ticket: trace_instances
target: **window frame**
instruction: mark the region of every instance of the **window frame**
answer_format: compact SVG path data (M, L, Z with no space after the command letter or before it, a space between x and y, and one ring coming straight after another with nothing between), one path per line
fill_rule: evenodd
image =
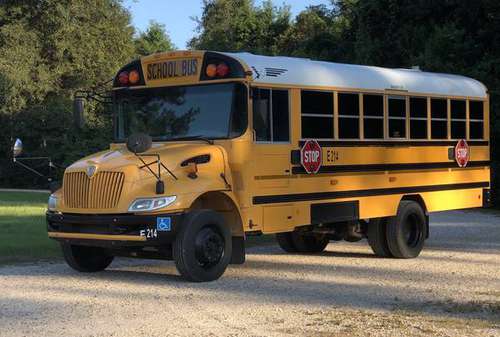
M336 119L337 104L336 101L337 95L337 91L329 90L325 90L304 88L300 88L298 93L300 98L300 112L299 116L300 122L300 129L299 127L300 137L298 137L302 140L312 140L327 141L331 141L336 139L335 135ZM328 93L332 94L332 106L333 110L331 115L329 114L311 114L302 112L302 91L317 92ZM303 125L302 124L302 117L321 118L331 118L332 133L333 137L331 138L307 138L303 137L302 130Z
M431 96L429 97L430 101L429 103L430 125L429 136L431 141L437 141L450 140L450 131L451 126L450 121L450 107L449 98L444 96ZM446 105L446 117L444 118L434 118L432 115L432 100L438 100L445 101ZM443 138L434 138L432 135L432 128L433 130L432 123L433 121L440 122L446 122L446 136Z
M464 98L451 98L449 99L450 119L449 117L450 130L449 139L452 140L468 139L467 131L468 119L468 112L467 114L468 106L468 100ZM465 115L464 117L466 118L453 118L452 102L454 101L463 102L465 110L464 111ZM465 134L463 138L453 138L453 122L461 122L465 124Z
M336 100L336 107L335 105L337 123L336 121L337 135L337 140L348 141L356 141L363 140L362 136L362 98L363 92L349 91L337 91ZM358 96L358 112L357 116L349 115L341 115L339 107L340 98L339 95L341 94L350 94ZM353 119L358 119L358 138L340 138L340 118ZM334 134L335 137L335 131Z
M430 140L430 121L431 117L430 112L430 97L425 95L417 95L409 93L407 97L408 111L408 122L407 126L408 130L408 139L412 141L423 141ZM412 117L411 102L412 99L417 99L425 101L425 106L426 112L425 117ZM425 138L413 138L412 135L411 121L425 121L426 129L426 134Z
M467 101L466 112L467 122L466 126L467 140L480 141L489 138L490 134L489 128L487 129L487 123L489 123L489 116L487 115L489 111L489 107L487 106L488 100L480 99L476 99L468 98ZM478 102L482 104L482 119L470 118L470 102ZM470 133L472 123L482 123L482 138L471 138L471 131Z
M409 93L402 94L396 93L392 93L390 94L386 94L386 103L387 109L385 125L386 123L387 136L385 139L389 141L394 140L398 141L405 140L409 140L409 105L408 107L409 99ZM390 106L389 101L391 98L401 100L405 102L405 108L404 117L396 116L390 118ZM405 137L390 137L390 119L395 120L403 120L405 121L404 125L405 129Z
M386 111L385 104L386 106L385 99L387 95L380 93L375 93L361 92L360 95L360 128L362 125L362 134L360 134L360 139L370 141L380 141L386 139L385 134L385 130L386 126L385 125L385 109ZM365 110L365 96L379 96L382 100L382 113L380 116L370 115L366 115ZM382 120L382 137L378 138L367 138L365 135L365 119L370 120Z
M291 110L292 112L291 101L291 92L290 88L271 87L251 86L252 91L257 89L260 90L269 90L269 124L271 140L269 141L265 141L257 140L255 127L254 122L254 102L253 91L251 96L252 102L252 127L253 139L255 144L291 144L292 138L292 130L291 126L292 120ZM273 123L273 90L280 91L287 91L288 101L288 141L273 141L274 136Z

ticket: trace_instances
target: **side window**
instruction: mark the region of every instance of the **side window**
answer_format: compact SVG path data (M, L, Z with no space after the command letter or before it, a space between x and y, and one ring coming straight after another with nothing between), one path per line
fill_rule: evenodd
M364 131L364 139L384 139L384 118L383 95L377 95L363 94L363 105L364 115L363 119Z
M469 114L470 139L484 139L484 102L480 101L469 101L469 110L470 116Z
M339 138L344 139L359 139L359 98L358 94L340 93L338 95L338 108L339 116L338 120Z
M405 97L401 96L389 96L388 103L388 118L389 138L406 138L406 101Z
M289 97L288 90L272 90L272 131L272 142L289 142L290 139L289 134L290 127L289 116Z
M288 90L276 90L255 88L253 91L253 123L256 136L256 141L263 142L289 142L289 109Z
M466 100L450 100L451 107L451 139L462 139L466 138Z
M270 90L266 89L262 89L255 88L253 91L253 125L256 135L256 141L271 141L271 129L270 116L271 118L270 109Z
M231 118L230 138L239 136L245 132L248 125L248 112L247 108L248 104L248 94L247 87L243 85L236 85L235 89L233 101L233 112Z
M447 139L447 99L431 99L431 139Z
M419 97L410 97L410 139L427 139L427 115L428 111L427 106L427 98Z
M302 134L302 138L317 138L330 139L334 137L333 130L333 92L309 91L302 90L301 93L301 114Z

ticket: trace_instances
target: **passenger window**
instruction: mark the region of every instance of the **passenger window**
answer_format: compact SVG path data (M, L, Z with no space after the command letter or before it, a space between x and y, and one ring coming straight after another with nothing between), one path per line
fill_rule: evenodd
M447 99L431 99L431 139L447 139Z
M272 90L272 116L273 120L272 125L273 125L272 142L289 142L289 131L290 127L289 118L289 105L288 90Z
M484 102L480 101L469 101L469 117L470 139L484 139Z
M427 139L427 98L419 97L410 97L410 139Z
M359 139L359 98L358 94L340 93L338 95L338 105L339 117L338 122L339 134L339 138L346 139Z
M333 92L309 91L302 90L301 93L301 114L302 134L302 138L314 138L331 139L334 137L333 132Z
M450 105L451 111L451 139L461 139L466 138L466 100L450 100L451 107Z
M384 120L383 95L375 95L363 94L363 103L364 115L363 119L364 131L364 139L384 139L384 128L383 124Z
M388 113L389 133L389 138L406 138L406 101L405 97L399 96L390 96L389 99Z
M288 90L276 90L255 88L253 91L253 122L256 135L256 141L263 142L289 142L289 109Z

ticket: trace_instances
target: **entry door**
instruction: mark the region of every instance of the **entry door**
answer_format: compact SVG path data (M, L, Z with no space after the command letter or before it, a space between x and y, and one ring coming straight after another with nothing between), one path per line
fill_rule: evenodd
M253 99L253 120L255 149L254 156L254 161L255 167L254 171L256 179L259 183L257 185L263 188L284 187L288 187L291 167L290 156L291 145L290 142L290 115L289 90L283 89L254 88L252 93Z
M254 136L253 169L254 180L253 187L253 196L280 195L290 193L289 189L291 172L290 113L290 91L286 89L253 88L253 120ZM286 222L291 219L289 213L292 209L290 205L280 205L261 204L264 230L268 232L279 230L282 226L287 226ZM279 219L275 216L282 213L284 219ZM286 207L289 211L283 212L282 207Z

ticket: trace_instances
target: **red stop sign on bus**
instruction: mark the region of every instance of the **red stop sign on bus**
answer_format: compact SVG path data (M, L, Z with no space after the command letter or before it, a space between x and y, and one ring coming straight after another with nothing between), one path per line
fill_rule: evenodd
M321 166L322 162L322 150L320 146L317 141L313 140L307 140L301 149L300 153L301 163L305 170L309 174L313 174L318 172Z
M465 167L467 164L469 160L470 156L470 150L466 140L462 139L461 140L460 139L455 147L455 159L459 167Z

